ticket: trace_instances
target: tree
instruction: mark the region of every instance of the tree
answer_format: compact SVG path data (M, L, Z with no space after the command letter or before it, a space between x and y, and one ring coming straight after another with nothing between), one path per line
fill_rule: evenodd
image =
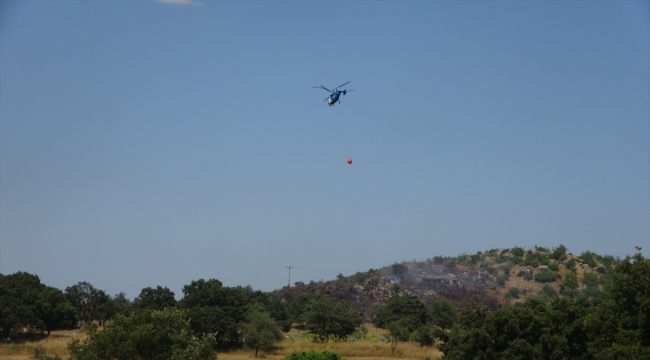
M553 248L553 250L550 256L550 258L560 261L562 261L566 259L566 253L567 249L564 245L560 244L557 248Z
M86 324L93 320L105 321L111 317L113 312L108 308L111 306L110 301L110 296L106 294L103 290L99 290L87 282L80 282L75 285L65 288L65 295L75 308L79 319L85 324Z
M432 346L435 341L435 336L436 332L433 327L429 326L424 326L410 334L409 340L419 343L421 347L428 346Z
M217 334L217 341L220 345L227 346L241 343L241 337L238 327L240 323L246 320L246 315L249 306L253 300L253 290L249 287L223 287L221 282L216 279L205 280L201 279L183 287L184 298L178 303L180 307L189 310L191 328L196 335L207 334Z
M402 321L401 324L407 328L409 333L414 331L424 325L432 319L426 308L426 307L418 297L409 295L392 297L386 305L378 309L374 317L373 322L377 327L386 328L390 324L396 321Z
M47 286L42 291L38 300L37 307L38 316L42 321L42 325L41 330L46 330L49 336L51 330L74 328L78 321L76 310L65 296L62 291L56 288Z
M88 339L83 343L75 339L69 346L71 354L70 360L110 360L114 359L153 360L211 360L216 359L216 354L213 349L215 339L213 335L205 335L198 338L192 335L186 313L181 310L173 308L167 308L161 311L147 310L132 312L127 315L117 315L104 331L97 332L94 325L89 326Z
M112 305L114 309L116 314L123 313L127 311L132 305L132 303L127 297L126 299L126 295L124 292L120 292L120 293L115 295L112 300L113 301L113 305Z
M276 342L282 340L283 335L277 323L272 319L268 313L261 310L259 306L251 309L247 316L247 321L242 324L241 331L245 346L255 350L255 357L257 357L259 350L270 350Z
M172 307L176 306L175 294L169 288L158 286L154 289L149 287L143 289L138 297L136 297L133 303L134 308L141 309L162 310L167 307Z
M323 297L317 297L310 300L306 305L302 315L303 321L310 332L324 339L330 335L342 338L353 333L362 321L360 314L352 309L345 303L340 303L336 304L330 299Z
M433 324L434 324L442 328L450 329L457 320L458 316L458 310L454 303L444 298L438 298L431 303L430 312Z
M388 333L384 335L385 338L389 343L391 347L391 353L394 353L396 346L399 341L408 341L410 332L407 326L405 319L400 319L402 320L397 320L390 323L386 326L389 331Z
M408 269L404 264L396 263L392 265L393 274L397 279L402 280Z
M628 256L613 269L614 280L607 287L609 291L611 298L599 303L596 310L587 317L586 321L589 331L590 349L598 359L635 358L650 358L650 259L645 259L641 252L641 248L637 247L637 253L632 257Z
M39 277L25 272L19 272L9 275L4 275L0 274L0 326L3 338L9 337L12 332L17 333L22 333L24 329L31 330L43 328L43 322L39 317L37 303L41 297L41 293L44 286L40 282Z

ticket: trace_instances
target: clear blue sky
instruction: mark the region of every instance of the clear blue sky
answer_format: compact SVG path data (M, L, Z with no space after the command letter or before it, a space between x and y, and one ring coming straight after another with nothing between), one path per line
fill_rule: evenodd
M149 1L1 1L0 6L0 273L25 271L39 275L44 283L62 289L83 280L114 295L122 290L132 299L146 286L168 286L180 297L182 286L201 278L218 278L227 286L248 285L268 292L287 284L287 266L293 266L292 281L324 280L408 260L518 246L567 246L571 252L592 251L624 257L640 245L650 255L650 2L603 1L593 2L423 2L194 2L178 4ZM323 100L328 94L311 86L333 87L352 80L341 104L329 108Z

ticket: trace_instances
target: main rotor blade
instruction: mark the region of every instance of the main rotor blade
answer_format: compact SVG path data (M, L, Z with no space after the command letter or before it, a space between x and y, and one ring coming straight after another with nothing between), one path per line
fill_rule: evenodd
M337 88L347 85L345 84L349 84L351 81L349 81L345 83L341 85L340 85L337 87L335 88Z
M326 90L330 92L334 92L333 91L321 85L319 86L315 86L312 88L321 88Z

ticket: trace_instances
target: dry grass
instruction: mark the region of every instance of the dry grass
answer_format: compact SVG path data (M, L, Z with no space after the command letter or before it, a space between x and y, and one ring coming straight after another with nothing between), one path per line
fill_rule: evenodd
M278 360L296 351L313 351L321 352L326 350L335 352L345 358L353 358L357 360L372 360L389 358L412 359L439 359L443 354L434 347L420 347L419 345L405 342L397 344L395 351L391 352L390 344L383 340L386 330L377 328L369 324L365 324L369 331L364 339L355 342L351 341L338 341L316 342L298 337L301 331L293 328L288 334L293 337L278 343L275 350L260 354L260 357L269 359ZM254 357L254 352L247 350L238 350L231 352L218 354L220 359L231 360L239 360L250 359Z
M11 344L0 344L0 360L5 359L10 359L14 360L23 359L33 359L34 351L35 348L40 345L45 349L47 355L59 355L65 358L69 356L69 352L67 346L73 339L77 338L81 339L85 337L85 334L76 330L72 330L68 331L52 331L51 335L40 340L32 341L22 341Z

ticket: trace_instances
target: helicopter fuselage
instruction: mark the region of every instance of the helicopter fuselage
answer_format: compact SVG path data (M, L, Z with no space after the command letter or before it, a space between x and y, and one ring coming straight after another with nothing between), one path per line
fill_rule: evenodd
M346 90L342 90L344 91L336 91L332 92L332 93L327 100L328 105L331 106L332 106L339 101L339 100L341 93L345 95L346 94Z

